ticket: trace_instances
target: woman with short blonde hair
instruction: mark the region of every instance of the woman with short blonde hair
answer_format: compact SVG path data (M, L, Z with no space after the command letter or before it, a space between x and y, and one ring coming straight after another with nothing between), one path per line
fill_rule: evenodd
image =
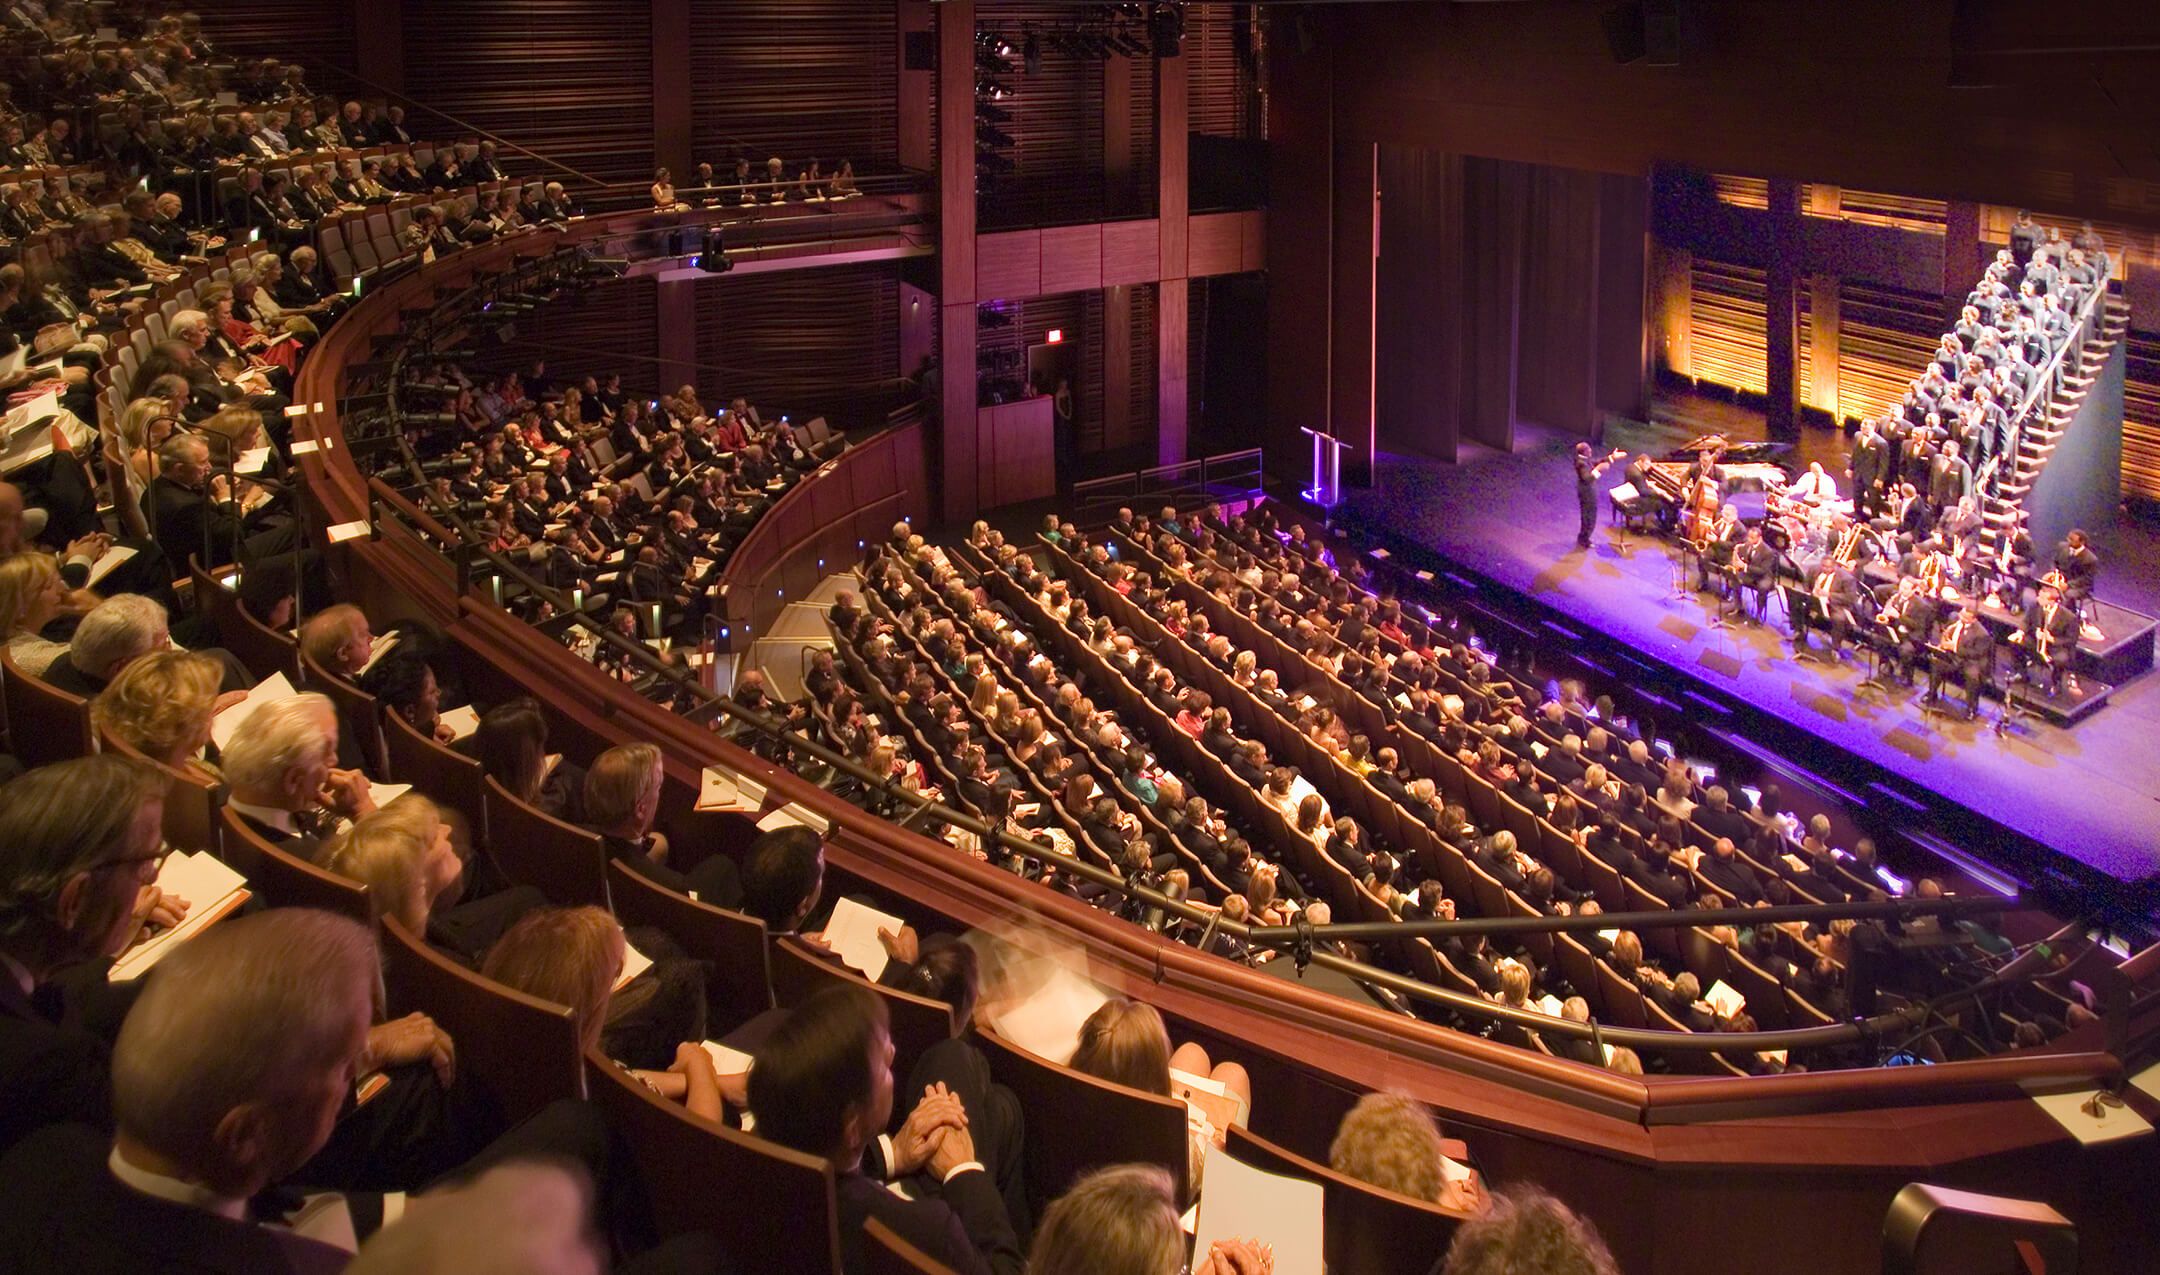
M129 663L91 703L90 712L94 729L173 769L206 771L196 757L208 741L224 675L220 662L210 655L175 649L153 651Z
M66 594L53 555L32 550L13 555L0 562L0 638L19 669L33 676L42 676L61 655L68 653L68 645L43 638L41 631L63 612Z
M427 797L408 792L359 820L324 854L324 868L366 886L376 917L394 917L414 935L425 935L435 901L456 884L463 870L439 810Z
M1337 1172L1388 1191L1467 1212L1475 1212L1483 1204L1473 1176L1449 1182L1442 1133L1428 1108L1401 1092L1367 1093L1342 1120L1329 1152L1330 1167Z

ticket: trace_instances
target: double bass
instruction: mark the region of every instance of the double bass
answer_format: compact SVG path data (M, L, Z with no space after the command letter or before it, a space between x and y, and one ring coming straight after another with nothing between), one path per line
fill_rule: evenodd
M1717 474L1725 446L1723 439L1714 439L1690 469L1687 489L1684 495L1680 518L1682 529L1687 538L1699 544L1707 542L1721 504L1720 486Z

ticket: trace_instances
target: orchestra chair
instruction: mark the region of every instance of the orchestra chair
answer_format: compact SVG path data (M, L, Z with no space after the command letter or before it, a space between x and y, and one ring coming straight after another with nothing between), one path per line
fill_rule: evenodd
M891 1070L903 1085L917 1060L932 1046L955 1035L951 1009L947 1003L877 985L832 957L818 953L794 936L780 936L769 945L771 982L775 1000L781 1007L792 1008L828 986L846 986L870 992L884 1002L888 1011L890 1038L896 1052Z
M296 685L300 679L299 649L296 638L272 629L253 616L241 603L235 590L224 583L225 577L206 572L196 555L190 555L189 568L198 609L208 607L222 647L231 651L258 680L282 672Z
M54 687L20 668L10 652L0 647L0 700L4 702L12 749L26 769L88 756L95 751L87 700Z
M359 751L363 771L371 778L387 776L382 725L383 712L376 697L343 678L333 674L303 653L300 657L302 680L300 689L322 693L332 702L340 719L349 726Z
M384 713L383 740L390 779L409 784L443 806L458 812L467 820L475 846L488 845L485 773L480 762L421 734L398 713Z
M169 779L164 808L162 832L165 841L174 848L192 852L218 852L221 845L221 814L225 798L224 785L215 779L165 766L102 729L96 732L101 751L117 754L160 769Z
M562 821L516 798L492 776L484 777L486 826L490 830L492 854L497 866L511 883L535 886L556 906L610 906L603 839L597 834Z
M586 1079L578 1029L571 1009L501 986L441 954L390 916L381 922L384 983L391 1017L424 1011L452 1036L457 1045L458 1075L505 1125L515 1125L557 1100L586 1098Z
M1445 1253L1463 1216L1430 1202L1370 1185L1269 1142L1246 1130L1233 1126L1226 1132L1227 1152L1253 1168L1319 1184L1323 1190L1323 1261L1331 1275L1394 1275L1427 1267L1435 1254ZM1459 1143L1447 1154L1463 1159Z
M807 1275L838 1275L840 1268L836 1190L832 1169L827 1160L767 1141L691 1114L681 1105L660 1097L620 1066L595 1051L584 1055L586 1082L593 1103L620 1138L634 1170L627 1205L637 1222L649 1223L653 1236L664 1239L688 1232L710 1232L741 1270L803 1272ZM725 1183L728 1206L716 1209L712 1191Z
M618 920L625 926L644 926L659 929L679 944L689 956L709 963L707 990L709 1005L708 1034L716 1039L774 1006L767 935L761 920L688 898L643 877L619 861L609 863L610 890Z
M873 1217L865 1220L865 1253L868 1275L956 1275L951 1268L935 1260L896 1234L880 1220Z
M250 826L227 806L220 813L221 859L247 879L248 889L271 907L301 907L329 911L372 927L376 919L366 886L327 871L279 847Z
M1182 1099L1149 1093L1092 1077L1043 1058L1005 1040L988 1030L979 1030L975 1037L991 1067L993 1077L1012 1091L1026 1112L1058 1112L1060 1136L1027 1137L1024 1150L1026 1187L1035 1217L1084 1174L1107 1165L1142 1163L1159 1166L1170 1173L1178 1208L1188 1207L1192 1194L1188 1181L1187 1109Z

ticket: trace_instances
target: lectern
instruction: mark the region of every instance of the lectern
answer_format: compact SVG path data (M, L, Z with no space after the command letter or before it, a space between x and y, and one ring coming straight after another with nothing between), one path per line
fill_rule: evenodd
M1342 452L1352 445L1348 442L1326 432L1308 427L1300 428L1313 438L1311 485L1301 494L1323 508L1332 508L1340 502L1340 464Z

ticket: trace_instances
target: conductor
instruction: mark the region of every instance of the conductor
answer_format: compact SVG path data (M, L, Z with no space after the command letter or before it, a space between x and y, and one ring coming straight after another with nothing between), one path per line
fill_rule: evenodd
M1595 527L1598 509L1598 481L1605 469L1624 454L1620 448L1614 450L1601 459L1596 458L1588 441L1576 443L1574 454L1580 521L1577 543L1580 549L1589 549L1591 542L1591 534Z

